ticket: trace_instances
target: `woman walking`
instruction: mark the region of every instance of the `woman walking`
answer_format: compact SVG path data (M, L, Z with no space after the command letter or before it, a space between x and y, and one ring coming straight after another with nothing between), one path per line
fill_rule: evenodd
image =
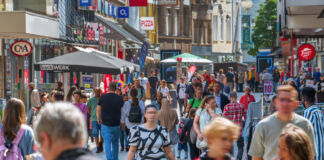
M206 97L205 97L196 113L196 115L194 121L194 128L197 134L197 140L196 145L200 150L204 150L207 148L207 144L205 138L205 137L203 134L204 129L210 121L218 116L221 116L222 112L220 108L218 107L215 99L214 96L210 95Z
M164 160L168 159L169 160L175 160L175 159L170 147L170 138L168 133L167 128L157 125L156 120L157 114L157 110L154 105L150 105L145 108L144 117L146 123L133 127L130 131L129 141L130 151L129 149L127 160L132 160L136 157L136 160L155 159Z
M168 87L167 88L167 84L165 80L162 80L161 83L161 85L158 89L158 91L162 93L163 98L167 98L170 104L171 104L171 98Z
M131 88L130 94L132 98L131 100L125 102L123 108L121 118L122 127L121 128L122 131L126 131L126 137L130 136L129 135L129 131L132 127L137 126L140 124L144 123L144 116L145 105L143 101L142 100L138 100L137 95L138 93L136 89L134 87L132 90ZM129 149L129 147L126 140L126 151L130 150ZM122 145L122 150L124 150L123 147Z
M162 104L161 109L162 110L158 111L158 119L159 123L162 127L166 127L168 131L170 136L171 146L173 153L175 153L175 146L178 142L179 141L179 137L177 131L176 126L178 123L179 122L176 110L171 108L171 106L166 99L162 99Z
M0 126L0 145L7 148L9 150L6 154L10 157L10 154L13 158L13 152L17 152L21 157L18 158L22 158L25 160L27 156L34 153L35 152L34 148L35 144L33 130L29 127L26 125L25 108L24 103L19 99L13 98L8 101L4 113L3 123ZM0 160L1 158L5 158L0 155ZM11 148L6 146L12 146Z

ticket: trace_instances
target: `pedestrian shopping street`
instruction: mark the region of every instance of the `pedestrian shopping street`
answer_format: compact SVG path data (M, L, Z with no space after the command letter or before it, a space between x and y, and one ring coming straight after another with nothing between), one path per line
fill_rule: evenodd
M324 0L130 0L0 0L0 96L0 160L22 159L27 160L137 160L209 160L213 159L236 160L324 160Z

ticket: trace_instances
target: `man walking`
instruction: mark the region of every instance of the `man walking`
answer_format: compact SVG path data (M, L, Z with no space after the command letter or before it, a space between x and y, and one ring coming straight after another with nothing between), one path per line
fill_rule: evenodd
M141 86L140 81L139 79L136 79L134 83L134 87L137 91L138 92L137 97L138 99L143 101L144 103L146 98L146 95L145 97L146 93L145 90L143 86Z
M234 87L235 78L232 67L230 67L229 66L228 71L226 74L226 82L227 80L226 86L229 86L230 88L230 92L232 92Z
M144 88L145 92L147 92L147 88L148 78L146 78L143 72L141 72L139 80L140 80L140 85Z
M180 78L180 82L177 86L177 94L179 106L179 108L181 116L183 115L184 109L184 103L185 95L185 91L187 87L187 85L184 81L184 77L182 77Z
M113 82L109 84L109 93L102 95L99 99L99 100L97 108L97 120L100 125L101 123L102 136L104 140L104 144L106 153L106 158L109 160L118 160L119 145L120 129L121 110L124 103L123 98L115 93L117 86L115 82Z
M213 94L214 96L218 107L221 107L222 111L224 111L225 104L226 106L229 102L230 104L230 102L227 96L226 96L222 93L221 92L221 83L218 81L216 81L213 87L214 94Z
M97 117L97 107L99 100L99 99L101 95L101 91L99 88L95 88L94 91L94 97L90 98L87 104L87 110L89 115L90 113L91 117L92 135L95 139L95 141L97 149L96 153L99 153L103 151L103 139L101 135L100 139L102 141L99 141L99 137L101 130L101 126L102 125L98 124Z
M273 84L274 92L276 92L277 85L278 87L280 84L280 74L278 69L276 67L275 72L274 70L272 77L273 75L273 82L274 86Z
M156 99L157 89L158 85L158 81L159 81L157 77L156 78L155 73L153 70L151 73L151 77L149 77L148 82L149 82L150 94L151 102L155 101Z
M89 150L85 148L87 137L87 129L86 122L81 111L72 105L73 104L60 102L58 103L50 103L46 104L44 108L40 112L39 116L34 124L35 137L39 140L39 150L44 158L44 159L49 160L99 160ZM29 141L29 139L25 139L25 141Z
M312 124L305 118L294 113L294 110L298 107L299 103L297 100L298 94L296 90L292 86L288 85L278 87L277 92L277 97L275 100L275 105L277 109L277 112L260 121L257 125L253 135L253 137L250 148L248 154L253 157L253 160L273 160L276 156L276 151L277 149L279 136L283 129L287 124L291 123L303 129L308 135L311 141L312 146L313 150L313 153L316 153L315 147L314 130Z
M40 95L34 83L29 83L29 88L31 92L31 101L32 107L36 108L40 108L41 107L40 96Z
M244 127L244 125L246 118L246 114L247 112L244 106L241 104L237 102L237 94L236 92L232 92L231 94L230 92L230 98L231 102L224 107L224 109L223 113L224 117L230 120L236 124L241 127L240 137L238 138L237 142L238 152L236 160L241 160L242 158L244 147L244 140L242 136L242 132Z
M316 145L317 151L316 160L323 160L324 156L324 149L323 151L324 143L324 126L323 115L321 111L315 103L315 96L316 92L314 88L308 87L304 87L302 90L302 102L306 108L304 112L304 117L309 120L312 124L314 129Z

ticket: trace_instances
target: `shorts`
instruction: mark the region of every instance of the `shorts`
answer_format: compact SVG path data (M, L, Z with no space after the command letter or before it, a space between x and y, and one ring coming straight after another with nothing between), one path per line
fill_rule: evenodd
M97 123L99 122L95 121L92 121L91 124L92 122L92 136L95 137L99 137L99 131L101 131L101 125Z

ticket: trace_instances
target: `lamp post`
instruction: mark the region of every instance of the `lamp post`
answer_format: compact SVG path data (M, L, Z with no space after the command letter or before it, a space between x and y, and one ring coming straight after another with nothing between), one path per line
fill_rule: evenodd
M246 14L251 7L252 9L253 4L254 3L250 0L245 0L241 2L241 4L242 8L245 10Z

